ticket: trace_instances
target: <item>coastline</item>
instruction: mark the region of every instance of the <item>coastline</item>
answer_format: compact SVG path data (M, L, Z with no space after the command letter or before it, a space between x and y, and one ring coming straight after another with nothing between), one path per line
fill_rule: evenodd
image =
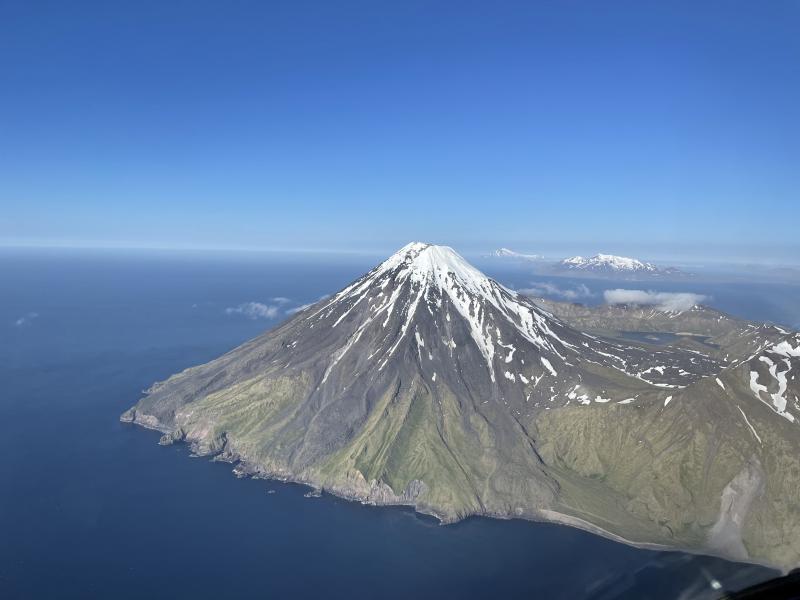
M139 415L134 407L120 415L120 422L143 427L163 434L158 443L165 446L180 442L188 445L194 456L207 458L214 462L224 462L234 465L232 472L236 478L248 478L302 485L319 494L323 492L340 499L366 506L411 508L416 513L437 519L440 526L455 524L473 517L557 524L578 529L638 549L666 552L681 552L694 555L716 557L736 563L754 565L771 569L784 575L792 569L748 557L738 557L713 548L696 548L634 541L600 527L582 518L552 509L539 509L530 514L507 514L479 511L462 514L448 514L410 499L405 499L395 493L391 496L366 494L353 487L339 486L335 487L325 486L308 478L291 473L269 471L262 466L254 464L226 448L205 452L199 451L198 442L186 439L172 428L161 423L151 415Z

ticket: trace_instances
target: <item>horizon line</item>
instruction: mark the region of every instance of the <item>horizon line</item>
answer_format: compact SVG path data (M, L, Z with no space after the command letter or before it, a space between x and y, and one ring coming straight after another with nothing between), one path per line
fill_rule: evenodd
M158 243L146 244L130 242L117 243L105 241L99 242L73 242L55 241L51 242L7 240L0 239L0 250L76 250L99 251L133 251L249 253L306 254L334 254L358 256L381 256L394 250L371 248L312 247L264 246L204 246L191 244L181 245L173 245ZM747 258L725 259L711 257L687 259L678 257L655 259L644 256L635 256L637 258L663 264L670 262L676 264L748 266L755 265L796 268L800 266L800 259L793 262L782 259L751 257ZM458 252L473 257L490 258L492 252L501 246L494 246L481 250ZM562 259L570 253L556 255L541 254L542 262L555 261ZM596 252L607 254L614 252ZM551 242L543 245L553 245Z

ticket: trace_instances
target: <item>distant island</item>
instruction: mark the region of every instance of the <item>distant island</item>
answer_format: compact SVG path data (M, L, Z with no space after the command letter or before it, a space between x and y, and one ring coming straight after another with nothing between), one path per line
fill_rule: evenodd
M207 364L192 367L156 384L121 419L163 432L162 443L187 442L195 453L230 461L238 474L300 482L318 490L366 503L408 505L448 523L472 515L560 522L640 546L686 549L788 568L800 565L800 379L800 334L771 325L747 322L703 306L664 312L653 306L620 305L593 307L531 299L488 278L448 247L413 242L337 293L295 314L282 324Z
M658 266L653 263L633 258L609 254L600 253L590 257L574 256L556 261L546 259L543 255L521 253L505 248L500 248L489 254L490 257L523 261L529 261L538 263L539 270L543 273L577 276L604 277L606 278L631 279L679 278L691 275L673 266Z
M489 256L497 258L504 258L515 259L525 261L540 261L545 259L542 255L534 254L529 254L517 252L507 248L499 248L491 253Z
M674 267L658 267L652 263L632 258L606 254L598 254L588 258L577 256L567 258L557 263L556 269L572 273L579 272L607 275L637 275L660 276L672 276L680 274L680 270Z

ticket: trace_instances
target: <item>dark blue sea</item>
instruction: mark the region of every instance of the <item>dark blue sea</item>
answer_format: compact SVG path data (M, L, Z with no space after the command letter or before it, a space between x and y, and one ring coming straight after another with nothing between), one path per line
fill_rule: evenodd
M716 597L712 584L732 590L777 574L767 569L682 553L639 550L564 526L477 518L444 527L407 509L366 507L330 497L307 498L302 486L233 477L230 465L192 457L184 446L159 447L157 433L119 422L118 418L152 383L187 367L213 358L283 320L291 309L337 290L371 266L374 257L231 253L22 250L0 251L0 598L376 598L669 598ZM751 318L762 318L791 325L799 322L800 288L792 285L694 282L675 286L710 295L712 304ZM536 279L526 273L499 272L497 278L519 288Z

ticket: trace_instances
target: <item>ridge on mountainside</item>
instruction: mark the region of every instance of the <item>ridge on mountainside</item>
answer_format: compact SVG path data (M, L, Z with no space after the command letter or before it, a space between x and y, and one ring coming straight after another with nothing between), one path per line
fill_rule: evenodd
M800 563L800 511L796 499L800 475L800 406L797 401L800 342L795 334L774 328L750 331L751 342L737 346L740 331L734 328L717 336L726 347L655 346L573 327L569 320L488 278L447 247L412 242L338 293L296 314L286 322L209 363L188 369L154 385L121 419L164 431L163 442L187 441L195 452L235 462L240 473L302 482L347 498L378 504L407 504L448 522L472 515L555 520L621 537L635 543L687 548L789 567Z
M554 301L542 298L533 298L535 303L577 329L606 337L628 339L627 333L643 334L638 337L647 344L647 333L672 334L676 338L668 345L686 347L725 361L732 357L749 355L767 346L770 342L782 339L788 332L782 328L768 323L758 323L737 318L707 306L696 305L689 309L679 311L665 310L654 306L604 304L596 306Z

